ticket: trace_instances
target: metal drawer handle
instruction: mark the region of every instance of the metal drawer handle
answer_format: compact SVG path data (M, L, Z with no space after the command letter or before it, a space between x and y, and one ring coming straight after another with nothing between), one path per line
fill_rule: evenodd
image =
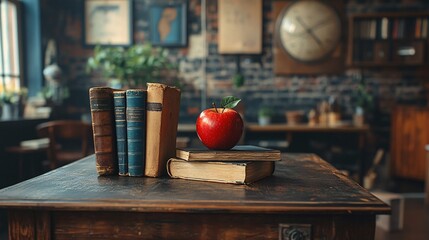
M280 224L279 227L279 239L282 240L311 240L311 225L307 224Z

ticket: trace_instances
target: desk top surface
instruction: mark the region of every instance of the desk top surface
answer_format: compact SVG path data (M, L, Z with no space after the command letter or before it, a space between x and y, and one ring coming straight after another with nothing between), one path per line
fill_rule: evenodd
M249 185L238 185L204 182L165 178L142 178L111 176L107 177L98 177L95 168L95 159L93 155L45 174L7 188L0 190L0 208L27 208L45 210L124 211L151 212L204 212L261 213L350 213L357 212L371 214L389 213L390 208L381 201L317 156L310 154L283 155L283 160L276 163L276 170L272 176Z

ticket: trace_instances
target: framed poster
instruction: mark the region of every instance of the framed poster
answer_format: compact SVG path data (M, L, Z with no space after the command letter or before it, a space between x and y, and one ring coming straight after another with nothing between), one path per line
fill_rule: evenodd
M83 41L85 46L104 45L118 45L127 46L132 44L132 5L131 0L84 0L83 29Z
M187 5L186 1L182 2L175 2L153 1L149 7L150 41L153 45L157 46L170 47L183 47L187 45Z
M218 0L218 10L219 32L218 38L219 42L219 53L224 54L260 54L262 51L262 0Z

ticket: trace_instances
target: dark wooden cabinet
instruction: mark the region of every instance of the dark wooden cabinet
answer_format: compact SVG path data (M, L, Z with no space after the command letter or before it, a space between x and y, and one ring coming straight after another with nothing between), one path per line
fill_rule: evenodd
M392 116L391 135L391 172L393 176L411 179L424 181L427 167L426 164L426 152L425 147L429 142L429 108L425 108L409 106L399 106L394 109Z
M108 177L98 177L95 170L95 161L93 156L89 157L35 178L0 191L0 207L9 209L9 231L10 239L253 239L285 239L292 234L312 239L374 239L376 214L385 214L391 212L389 207L353 181L349 179L323 160L312 154L284 155L283 160L277 163L274 175L250 185L237 185L192 181L164 178L139 178L112 176Z

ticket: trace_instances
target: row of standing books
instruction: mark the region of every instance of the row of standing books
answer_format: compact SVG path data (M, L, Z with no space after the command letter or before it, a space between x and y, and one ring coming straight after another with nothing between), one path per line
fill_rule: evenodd
M175 156L176 139L180 102L180 90L163 84L153 83L147 83L147 89L139 89L117 90L107 87L94 87L89 90L90 103L93 131L97 173L101 175L141 176L158 177L166 172L166 163L168 159Z
M429 19L424 17L412 18L403 18L391 19L384 17L385 18L367 19L363 20L359 20L355 22L354 31L354 38L359 39L381 40L394 39L425 39L428 37Z
M230 150L224 151L220 151L197 148L189 148L181 149L179 147L176 151L176 157L170 158L167 163L167 170L170 177L175 178L190 180L225 183L240 184L249 184L272 175L275 169L275 162L281 160L281 156L280 151L272 149L249 145L238 145Z

